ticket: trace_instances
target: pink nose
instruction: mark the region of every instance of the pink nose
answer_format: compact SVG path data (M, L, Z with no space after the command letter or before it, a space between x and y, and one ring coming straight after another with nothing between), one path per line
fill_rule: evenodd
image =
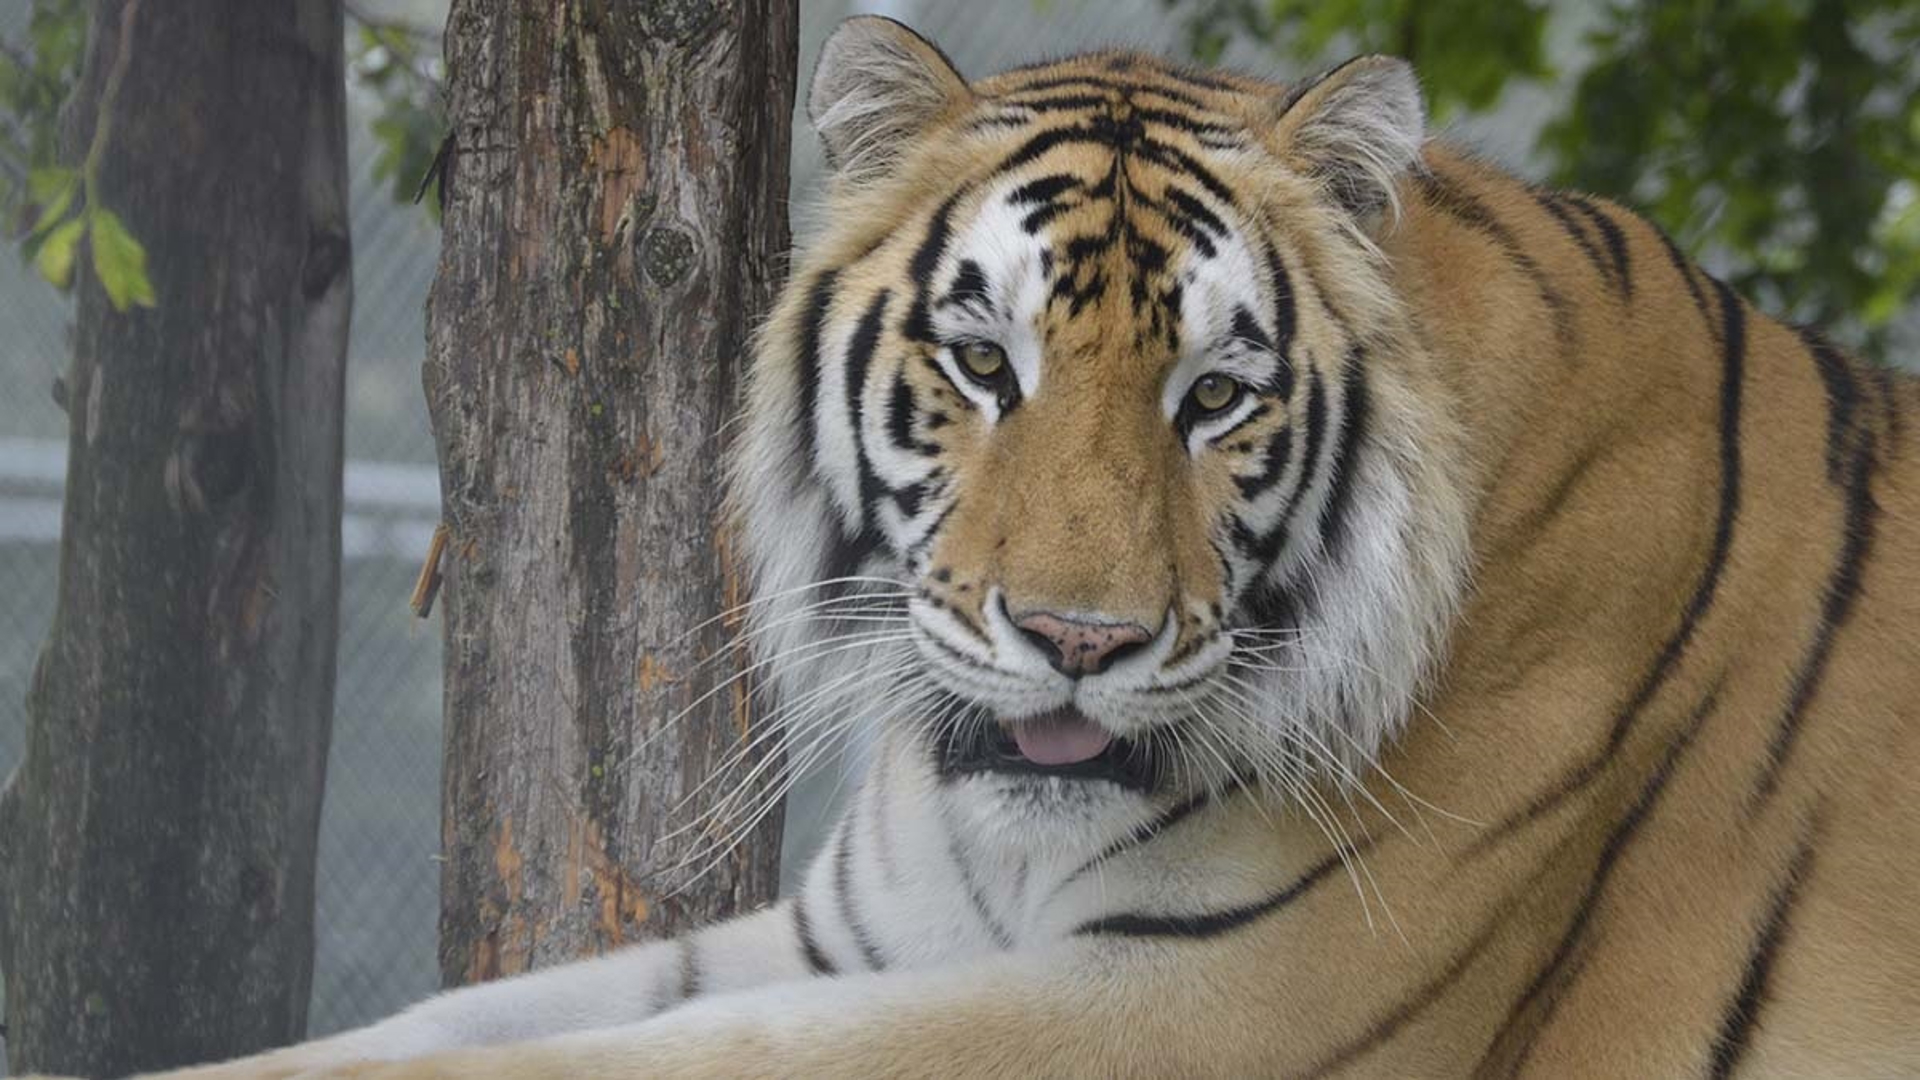
M1073 620L1043 611L1020 616L1015 623L1022 633L1042 651L1056 670L1073 677L1100 673L1120 657L1145 645L1153 636L1146 628L1134 623L1113 623Z

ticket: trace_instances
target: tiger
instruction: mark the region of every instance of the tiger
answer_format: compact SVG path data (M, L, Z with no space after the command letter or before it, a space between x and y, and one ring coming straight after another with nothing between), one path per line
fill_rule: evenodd
M364 1029L184 1075L197 1077L1888 1076L1920 1073L1920 633L1920 472L1909 446L1917 383L1760 312L1621 204L1532 184L1429 135L1419 80L1406 61L1367 55L1300 83L1192 68L1133 51L1094 52L969 81L937 47L896 21L859 16L826 42L806 99L833 173L824 217L756 341L729 483L754 592L749 628L791 731L856 731L872 762L797 891L776 903L693 933L442 995Z

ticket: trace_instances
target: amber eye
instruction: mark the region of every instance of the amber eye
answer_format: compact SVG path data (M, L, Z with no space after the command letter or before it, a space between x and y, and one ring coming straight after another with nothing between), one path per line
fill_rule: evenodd
M1196 412L1201 415L1210 415L1222 412L1238 402L1243 392L1242 385L1230 377L1216 373L1204 375L1193 384L1188 395Z
M1007 370L1008 359L1004 349L993 343L976 341L962 344L956 347L955 351L960 364L970 377L984 383L992 383L1001 379Z

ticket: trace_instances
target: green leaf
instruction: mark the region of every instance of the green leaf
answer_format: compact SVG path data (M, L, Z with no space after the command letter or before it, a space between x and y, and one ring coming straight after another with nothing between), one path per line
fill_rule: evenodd
M157 303L153 288L146 271L146 252L115 214L103 208L92 211L91 246L95 271L116 311L124 312L131 306L153 307Z
M85 219L77 217L53 229L41 244L35 256L35 264L42 276L56 287L64 290L70 286L76 246L86 226Z
M79 178L70 170L36 170L29 180L35 202L44 207L28 235L37 237L45 233L67 216L79 187ZM64 184L44 193L40 183L43 172L62 172L66 174Z
M28 176L28 191L30 196L36 203L45 204L55 199L62 190L70 189L78 180L77 170L61 167L45 167L32 169Z

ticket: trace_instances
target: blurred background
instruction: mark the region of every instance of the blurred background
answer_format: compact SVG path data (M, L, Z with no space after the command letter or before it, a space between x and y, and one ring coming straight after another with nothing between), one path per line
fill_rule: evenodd
M1417 0L1205 0L977 0L802 3L801 99L819 42L844 15L873 12L901 19L936 41L970 75L1092 46L1127 45L1289 79L1363 50L1409 54L1422 71L1444 134L1526 174L1599 190L1651 212L1685 247L1774 313L1824 323L1844 342L1890 364L1920 359L1920 104L1920 19L1911 3L1736 1L1715 6L1539 0L1423 5ZM441 706L439 628L410 616L407 599L438 515L438 483L418 374L424 353L424 304L439 249L432 200L411 201L439 140L439 36L445 0L359 0L348 5L354 307L349 367L339 680L320 856L312 1032L319 1035L377 1018L434 990ZM54 397L70 351L71 302L24 259L0 255L0 666L0 777L19 762L25 719L22 701L54 604L67 422ZM0 99L23 109L70 42L73 0L17 0L0 6ZM800 787L789 806L786 863L790 875L818 840L838 778L828 773ZM803 115L796 115L792 185L795 235L804 240L822 162ZM14 114L8 132L17 143L32 134Z

